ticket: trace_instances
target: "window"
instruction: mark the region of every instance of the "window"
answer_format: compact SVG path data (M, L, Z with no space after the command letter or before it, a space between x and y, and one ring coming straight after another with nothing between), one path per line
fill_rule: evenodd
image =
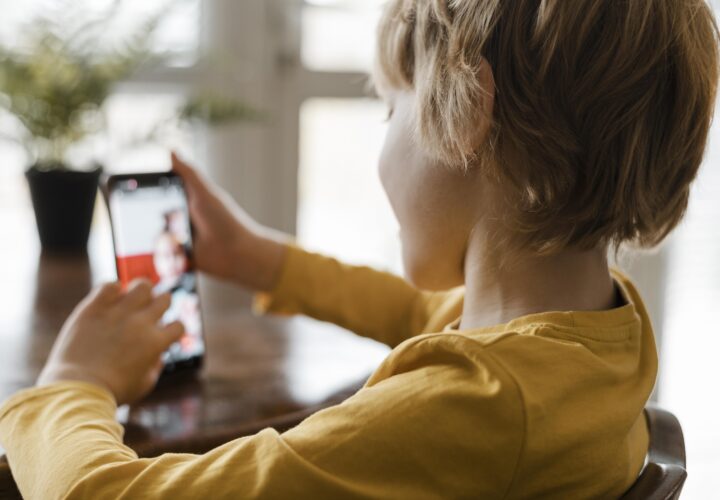
M382 189L377 172L377 163L386 130L384 105L375 99L318 99L307 100L301 110L301 121L298 223L298 237L306 246L342 257L345 261L372 265L402 273L397 225L391 209Z
M659 387L660 404L673 412L679 419L683 427L687 451L689 476L683 492L689 498L706 498L709 492L720 491L720 477L715 473L720 467L720 430L717 426L717 416L720 412L720 405L715 388L718 378L717 355L720 350L720 331L717 320L717 310L720 302L720 196L720 126L716 121L711 131L709 150L694 186L686 219L671 237L668 249L668 262L664 308L664 333L660 353L661 357Z
M310 248L330 254L352 263L367 264L398 273L402 272L397 225L378 179L377 164L386 129L384 105L378 100L368 97L364 86L374 55L376 27L384 0L307 0L303 6L301 20L301 62L306 74L311 76L314 87L306 90L310 98L300 105L300 149L299 153L297 233L299 241ZM355 79L355 95L348 95L346 82ZM342 98L322 94L336 91ZM346 75L347 79L337 79L337 74Z
M151 47L159 54L170 52L174 55L173 66L190 66L197 60L199 45L199 28L200 0L181 0L158 2L121 1L111 0L24 0L20 2L10 2L6 0L2 4L13 4L3 9L2 30L0 30L0 43L6 46L22 45L23 34L28 32L27 26L36 16L49 14L62 16L63 35L71 32L78 27L78 20L97 20L96 30L102 30L101 42L109 44L116 43L138 28L138 19L148 19L157 15L162 16Z
M352 70L356 71L370 70L375 44L375 28L380 16L383 0L311 0L306 2L302 15L302 59L305 66L315 70L335 71Z
M106 105L108 119L107 123L109 142L106 146L106 154L105 167L112 172L132 171L130 172L155 171L168 164L167 151L168 147L182 150L186 150L193 145L193 137L189 130L180 126L174 118L177 109L181 107L186 97L184 93L168 91L162 92L117 92L109 98Z

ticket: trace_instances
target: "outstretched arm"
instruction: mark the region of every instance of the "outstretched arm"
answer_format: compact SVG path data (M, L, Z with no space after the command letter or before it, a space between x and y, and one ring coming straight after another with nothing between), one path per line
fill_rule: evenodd
M500 498L509 486L522 444L522 404L514 382L491 357L480 352L469 358L466 351L478 349L470 340L447 334L417 338L393 352L362 390L342 404L320 411L283 435L271 429L227 443L203 455L171 454L142 459L122 443L122 428L114 419L116 405L110 392L86 382L61 382L21 392L0 408L0 440L7 449L9 460L21 493L27 499L154 498L398 498Z
M280 276L273 290L256 293L253 306L255 313L305 314L320 320L332 322L366 337L372 338L393 347L413 336L423 333L434 311L453 294L457 295L460 291L456 289L445 292L430 292L417 289L401 277L365 266L348 265L333 258L305 250L293 242L286 246L285 259Z

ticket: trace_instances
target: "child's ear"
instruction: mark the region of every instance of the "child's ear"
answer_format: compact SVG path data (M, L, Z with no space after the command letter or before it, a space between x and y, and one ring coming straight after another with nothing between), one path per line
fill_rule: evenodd
M481 146L485 143L492 127L493 110L495 95L495 83L491 66L485 58L481 57L477 63L471 64L462 59L447 61L436 60L430 67L437 71L438 66L444 66L440 72L424 75L418 79L417 92L419 108L418 119L418 129L431 154L444 163L451 165L460 165L467 167Z
M494 102L495 98L495 84L494 75L490 63L483 57L479 68L477 72L477 77L479 85L479 110L482 118L478 125L478 142L475 146L475 150L482 144L490 131L492 126Z

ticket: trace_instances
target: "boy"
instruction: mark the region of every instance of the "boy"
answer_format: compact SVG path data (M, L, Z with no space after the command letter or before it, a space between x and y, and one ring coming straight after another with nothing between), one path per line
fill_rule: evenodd
M148 283L138 282L125 294L112 284L99 289L71 315L35 388L16 395L0 409L0 436L21 492L29 498L190 497L283 498L616 498L629 488L642 468L649 438L642 411L656 379L657 359L651 326L637 291L624 275L607 270L607 247L629 242L649 246L660 242L683 216L691 183L701 162L713 110L718 72L717 30L709 8L702 0L610 1L391 0L380 25L376 84L392 111L379 173L400 225L407 280L305 251L291 240L259 226L223 194L175 157L173 168L186 179L197 236L197 263L204 271L257 290L255 311L310 314L386 343L395 348L358 393L339 406L319 412L283 435L268 429L198 456L172 454L141 460L121 443L121 428L114 420L115 404L136 400L153 387L159 354L183 333L178 325L156 326L169 298L153 298Z

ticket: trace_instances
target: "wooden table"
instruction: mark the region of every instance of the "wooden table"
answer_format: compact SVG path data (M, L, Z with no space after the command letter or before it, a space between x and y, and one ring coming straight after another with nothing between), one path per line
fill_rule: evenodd
M162 382L148 398L118 416L126 428L125 442L143 456L151 456L166 452L203 452L237 437L251 434L270 426L282 431L295 425L317 410L338 403L356 391L388 351L386 347L331 325L304 318L256 317L245 307L233 312L206 315L207 356L204 369L196 375L173 376ZM0 401L21 388L32 386L39 373L60 327L71 310L93 285L105 278L113 264L107 227L94 230L88 256L41 255L30 223L15 239L3 242L0 248L0 346ZM7 462L0 458L0 498L11 498L14 493Z

